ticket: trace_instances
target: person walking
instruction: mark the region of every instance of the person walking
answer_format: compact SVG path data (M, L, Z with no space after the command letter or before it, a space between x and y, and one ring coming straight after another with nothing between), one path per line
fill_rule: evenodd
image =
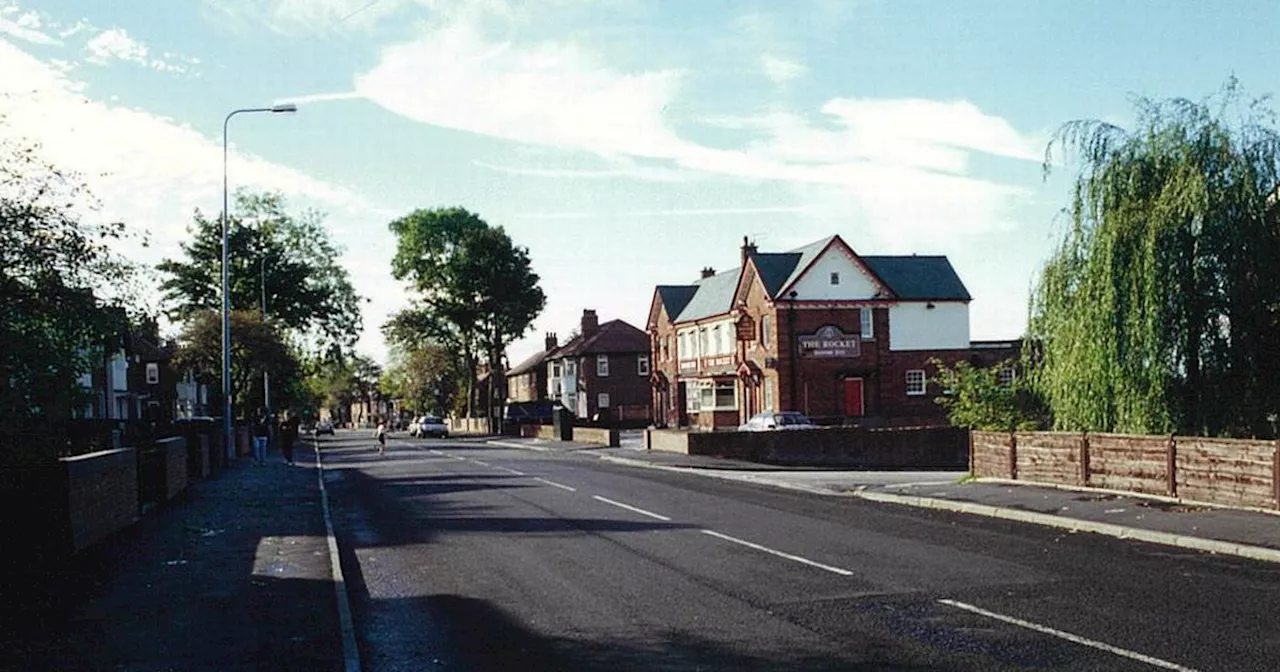
M279 431L280 441L280 445L283 457L288 465L294 465L294 449L296 440L298 435L299 421L297 417L286 411L284 419L281 421Z
M259 409L252 426L253 457L255 464L261 465L265 465L266 461L266 454L270 431L270 421L264 409Z
M378 455L381 456L385 454L386 444L386 428L384 422L379 421L374 434L374 438L378 441L379 445L378 450Z

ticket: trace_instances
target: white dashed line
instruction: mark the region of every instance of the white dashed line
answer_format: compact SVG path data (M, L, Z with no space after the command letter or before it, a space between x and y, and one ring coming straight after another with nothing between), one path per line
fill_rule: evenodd
M571 492L576 492L575 488L552 481L539 477L534 477L534 480L538 481L551 486L565 490Z
M708 535L780 557L835 573L844 576L851 576L854 572L820 563L798 556L786 553L727 535L709 530L702 530L702 533Z
M1053 636L1075 643L1138 661L1155 667L1182 672L1196 672L1195 669L1146 655L1068 633L1045 626L989 611L969 604L943 598L940 603L1010 624Z
M480 460L472 459L470 461L475 464L482 466L488 467L492 465L489 464Z
M526 476L525 472L520 471L503 466L495 466L495 468L509 473L514 475L521 476Z
M602 497L594 494L593 498L599 501L621 508L662 521L670 521L671 518L622 503Z

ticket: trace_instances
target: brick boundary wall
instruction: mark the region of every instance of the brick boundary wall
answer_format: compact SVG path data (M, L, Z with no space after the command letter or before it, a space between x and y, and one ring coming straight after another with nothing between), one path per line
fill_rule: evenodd
M1168 436L1148 436L1099 433L1013 432L971 432L971 471L974 476L1066 485L1081 485L1110 490L1167 496L1205 503L1280 510L1280 441Z
M884 429L832 428L797 431L745 432L683 432L676 430L647 430L645 441L650 450L739 459L769 464L884 469L907 468L964 470L969 463L968 432L960 427L917 427Z
M188 487L188 466L187 439L183 437L170 437L156 441L157 448L164 454L164 488L163 493L166 500L174 498Z
M574 427L572 435L574 442L597 444L612 447L620 447L620 442L619 431L616 429Z
M123 448L59 459L65 474L67 510L70 526L70 550L74 553L82 550L96 542L136 522L139 516L138 501L138 480L136 451L132 448Z

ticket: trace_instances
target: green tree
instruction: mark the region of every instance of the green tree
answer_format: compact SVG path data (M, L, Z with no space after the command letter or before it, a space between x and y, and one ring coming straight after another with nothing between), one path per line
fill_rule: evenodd
M27 456L41 459L64 444L69 418L87 401L76 380L96 364L101 365L104 353L119 346L128 328L129 316L124 299L135 267L112 250L112 246L129 233L123 223L98 223L82 220L80 212L91 211L97 205L76 175L63 172L42 159L37 148L18 139L0 138L0 344L0 437L5 459L19 459L14 450L32 448Z
M1045 423L1042 408L1022 377L1014 376L1009 382L1001 383L1000 372L1014 367L1015 363L1010 360L991 367L979 367L962 360L950 368L938 359L931 359L931 363L937 371L934 382L949 392L936 398L934 402L946 409L950 422L956 426L987 431L1033 430L1042 428Z
M267 372L273 381L294 381L299 379L298 358L275 327L262 321L259 311L241 310L231 312L232 362L232 389L239 413L246 414L265 405L261 383L263 371ZM207 310L192 314L180 337L180 346L172 364L181 371L221 372L221 315L219 311ZM294 405L292 384L273 384L273 407L282 408ZM205 373L202 378L219 389L220 373Z
M355 344L361 327L360 301L345 269L340 263L340 249L331 242L321 214L310 210L298 215L290 214L280 193L236 192L229 228L229 285L233 310L262 310L264 292L267 318L280 325L309 349L318 352L347 351ZM221 274L222 244L220 216L207 217L198 210L189 229L192 238L181 245L185 260L165 260L156 267L165 276L161 286L171 320L184 321L202 310L221 310Z
M531 267L527 249L515 245L502 227L492 227L478 216L460 208L415 211L390 223L390 228L397 237L397 250L392 263L393 276L408 282L421 298L424 307L395 316L387 327L410 339L432 340L461 355L467 375L468 415L474 415L474 383L479 361L487 361L493 371L502 372L501 359L507 345L524 334L545 305L545 296Z
M393 345L391 352L391 362L380 381L384 396L402 400L405 408L419 414L448 412L455 409L454 400L458 392L462 369L458 359L443 346L433 343L426 343L412 346Z
M1067 213L1070 223L1062 242L1041 273L1032 298L1029 330L1037 361L1032 382L1050 406L1055 428L1143 433L1260 434L1271 432L1265 417L1280 406L1280 329L1280 243L1275 204L1280 147L1271 112L1258 101L1245 100L1232 80L1221 94L1204 102L1137 100L1137 121L1132 131L1099 121L1073 121L1062 126L1047 149L1045 167L1048 172L1055 148L1072 150L1081 164Z

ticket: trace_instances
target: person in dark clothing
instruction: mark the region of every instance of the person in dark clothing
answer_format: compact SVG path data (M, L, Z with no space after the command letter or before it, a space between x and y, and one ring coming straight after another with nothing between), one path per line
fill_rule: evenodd
M294 465L294 446L298 435L299 419L286 411L285 418L281 421L279 433L281 450L286 463L290 465Z
M253 423L252 427L253 457L256 464L261 465L265 465L266 461L266 454L270 431L270 420L264 409L259 409L258 413Z

